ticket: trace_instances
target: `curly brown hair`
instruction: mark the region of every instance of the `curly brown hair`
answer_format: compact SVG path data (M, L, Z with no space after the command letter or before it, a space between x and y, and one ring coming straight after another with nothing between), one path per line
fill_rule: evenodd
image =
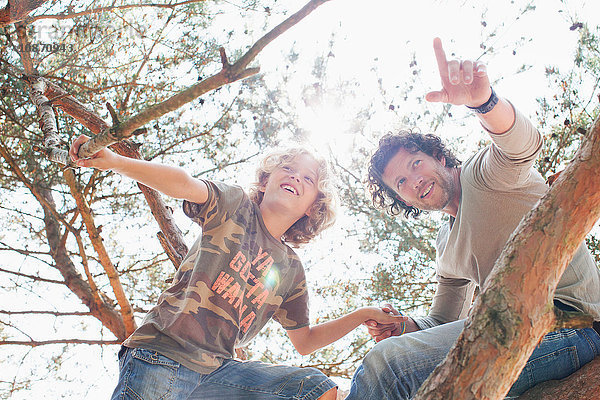
M396 215L404 211L405 218L411 215L416 218L422 211L414 206L410 206L403 202L397 194L383 182L382 176L385 169L391 158L396 155L400 149L404 149L413 154L419 151L439 160L445 158L446 163L445 166L451 168L458 167L461 163L441 140L438 136L431 134L423 134L407 130L403 130L397 133L388 133L381 138L377 149L370 159L368 171L368 188L371 194L373 203L376 207L387 209L390 215Z
M311 208L309 213L298 220L285 232L282 238L285 242L298 246L307 243L325 229L333 225L335 220L336 198L330 169L326 160L317 156L305 148L296 147L274 151L266 156L262 161L256 172L256 181L252 185L249 191L250 199L260 206L265 194L260 189L265 186L271 174L275 169L290 163L297 157L303 155L308 155L317 161L319 167L317 173L317 185L318 191L317 198Z

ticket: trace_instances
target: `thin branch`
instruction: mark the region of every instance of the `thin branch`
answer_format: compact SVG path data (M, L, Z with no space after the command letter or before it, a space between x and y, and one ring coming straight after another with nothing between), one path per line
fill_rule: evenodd
M12 251L22 255L28 256L35 255L50 255L50 253L46 251L38 251L23 249L16 248L12 247L1 241L0 240L0 245L4 246L5 247L0 247L0 251Z
M142 62L137 70L134 74L131 81L131 85L128 85L124 99L123 99L119 108L123 114L127 109L128 103L132 92L134 87L141 72L146 65L155 47L159 42L163 33L173 17L174 10L167 19L159 32L157 33L156 38L153 42L152 45L145 56Z
M116 6L109 6L97 8L69 14L67 13L51 15L41 15L29 18L27 21L28 23L43 19L52 19L61 20L70 19L93 14L136 8L148 7L173 9L178 6L202 2L207 0L188 0L186 1L182 1L178 3L166 4L148 3L150 4L135 4Z
M230 166L243 163L246 162L260 154L260 152L255 153L249 156L227 164L223 166L219 166L211 168L212 169L204 170L197 175L201 176L214 171Z
M62 281L50 279L18 272L4 269L0 267L0 272L11 274L18 276L27 278L36 281L50 283L65 285L67 283L64 281Z
M266 45L304 18L319 6L329 0L312 0L301 9L269 32L260 39L234 64L229 64L224 48L220 49L222 68L218 73L182 91L168 99L144 110L125 121L104 131L82 145L79 150L79 156L86 159L109 145L130 137L136 129L151 121L179 108L206 93L227 84L244 79L259 72L259 68L246 68Z
M31 340L33 340L33 338L28 334L24 331L18 327L10 323L2 321L0 321L0 325L3 325L11 328L15 330L25 336Z
M73 232L73 237L74 236L78 245L79 250L79 254L81 258L82 263L88 282L94 300L98 305L99 308L105 303L101 297L97 286L90 272L88 264L88 260L83 243L81 236L78 231Z
M13 315L44 315L65 316L90 316L93 314L90 312L69 312L47 311L38 310L18 311L0 310L0 314Z
M57 344L79 344L98 345L102 345L121 344L122 341L118 340L96 340L74 339L55 339L57 340L37 341L14 341L8 340L4 341L0 341L0 345L20 345L27 346L36 347L44 345Z
M155 158L160 155L164 155L173 148L190 140L203 136L209 135L218 125L225 117L233 107L238 97L237 95L231 102L227 108L222 112L218 120L209 128L203 131L176 141L165 147L160 149L159 151L148 158L149 162Z

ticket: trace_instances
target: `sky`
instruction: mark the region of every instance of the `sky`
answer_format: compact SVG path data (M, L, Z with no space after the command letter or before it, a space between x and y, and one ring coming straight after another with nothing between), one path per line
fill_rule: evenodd
M419 1L373 0L368 2L353 0L331 0L268 46L256 60L267 81L277 82L284 56L290 48L295 47L306 60L328 53L330 36L335 33L336 43L328 69L331 81L355 80L359 82L362 95L357 101L376 99L381 102L378 83L373 70L375 65L385 88L389 88L389 97L394 99L395 87L402 84L411 72L409 65L413 53L422 73L419 91L438 90L439 80L432 45L433 37L441 37L448 53L455 53L458 58L477 58L482 55L481 40L497 26L497 33L492 41L497 51L494 55L484 55L480 58L487 63L490 78L500 80L495 84L496 92L510 99L527 115L534 116L537 97L550 92L543 69L550 65L566 69L571 65L578 32L569 30L573 20L597 24L591 17L600 15L600 1L570 1L566 4L557 0L531 1ZM62 360L65 376L74 379L57 385L45 378L43 369L36 372L39 381L30 390L18 391L12 399L49 398L108 398L116 382L117 366L113 346L102 349L90 346L74 346ZM328 145L342 152L349 150L342 144L348 141L343 129L351 123L345 110L354 106L343 102L333 102L315 110L304 110L300 123L313 132L311 139L317 147ZM314 285L331 267L331 260L326 253L330 243L338 243L345 224L352 223L342 217L340 226L325 233L322 248L308 248L301 258L320 260L311 264L308 279ZM301 85L314 78L309 75L312 65L308 62L298 67L298 72L287 88L291 92L300 90ZM35 353L31 360L49 358L52 349L27 349L14 350L0 349L19 355L25 352ZM383 114L373 129L385 130L397 123L392 115ZM305 2L286 0L277 7L289 7L293 12ZM475 143L483 135L474 122L466 127L473 130L472 139ZM520 15L520 10L528 3L535 4L537 10ZM528 38L514 55L512 44L522 37ZM262 19L236 22L256 27L262 26ZM449 124L440 133L452 136L457 126ZM514 73L523 65L532 65L525 73ZM92 323L82 335L97 332ZM352 261L335 260L349 263L364 262L361 255ZM281 21L280 17L272 15L271 27ZM343 245L356 248L356 244L349 239ZM223 23L229 23L231 15L223 14ZM252 43L260 36L256 33L247 42ZM0 372L0 380L11 376ZM17 365L10 373L26 367ZM483 27L481 15L484 11L486 16ZM79 379L83 374L85 383Z

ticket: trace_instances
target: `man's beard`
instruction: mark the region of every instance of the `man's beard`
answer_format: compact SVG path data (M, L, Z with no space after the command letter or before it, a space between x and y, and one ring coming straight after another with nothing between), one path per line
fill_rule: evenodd
M456 187L453 180L452 174L442 166L436 167L436 177L434 190L441 196L433 204L424 202L420 204L412 204L417 208L426 211L436 211L443 210L450 202L453 198L455 193Z

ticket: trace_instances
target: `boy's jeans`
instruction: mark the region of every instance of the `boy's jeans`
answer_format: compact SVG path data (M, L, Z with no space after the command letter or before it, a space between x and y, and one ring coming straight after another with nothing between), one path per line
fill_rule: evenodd
M350 393L347 398L364 400L371 399L411 399L425 380L433 370L445 357L463 329L465 320L461 320L432 328L386 339L377 344L367 355L353 377ZM528 362L510 391L507 398L514 398L540 382L555 379L563 379L600 354L600 337L596 331L590 328L585 329L564 329L554 332L548 333L534 351Z
M315 400L336 385L319 371L313 368L301 368L282 365L274 365L253 361L242 362L234 360L225 360L222 366L211 374L201 374L191 370L172 360L156 352L138 348L134 349L123 347L119 355L120 376L118 384L112 396L112 400L131 399L139 400L214 399L226 400L247 399L274 399Z

